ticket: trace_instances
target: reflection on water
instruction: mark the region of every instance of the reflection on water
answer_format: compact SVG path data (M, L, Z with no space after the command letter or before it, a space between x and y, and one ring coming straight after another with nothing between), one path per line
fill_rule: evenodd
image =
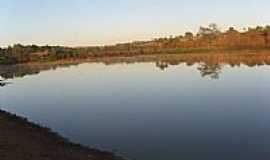
M23 77L29 75L33 75L38 74L43 71L50 70L54 70L58 68L74 66L72 65L77 65L80 63L75 63L69 62L71 63L49 63L31 64L13 65L6 65L0 66L0 76L5 79L12 79L18 77Z
M223 66L228 65L232 67L240 67L241 64L251 67L266 65L270 65L270 55L261 53L259 54L254 53L246 54L237 54L203 54L173 55L175 54L167 55L143 56L127 58L121 58L99 59L92 61L97 62L103 63L107 65L117 64L121 63L130 64L142 62L155 62L157 67L164 71L171 66L178 65L184 63L188 66L192 66L196 64L199 64L198 70L201 74L202 77L209 77L213 79L218 79L222 71ZM37 74L45 70L49 70L64 67L68 67L76 65L84 62L82 61L77 61L73 62L72 61L68 62L51 63L31 64L20 65L6 66L0 66L0 76L6 79L11 79L17 77L23 77L27 75Z
M9 84L12 84L10 82L6 82L6 81L0 79L0 87L3 87Z
M199 63L198 71L200 71L202 77L206 77L208 76L213 79L217 79L219 78L219 74L221 73L222 68L221 64L218 63L214 64L209 64L204 62L200 62L202 63ZM165 71L170 65L170 63L159 61L157 63L156 61L156 66L162 70L163 71ZM172 65L180 65L180 63L175 63Z
M100 63L85 63L78 65L80 62L36 64L28 65L6 66L0 67L0 75L12 84L0 88L0 106L5 110L27 117L33 121L49 127L75 142L111 150L116 150L132 159L143 160L196 160L200 159L207 160L270 160L269 148L270 144L270 101L269 97L270 89L270 55L260 54L235 55L225 54L218 54L212 55L200 54L198 55L177 55L147 56L128 58L99 59L95 61ZM35 76L25 76L33 74Z
M219 73L220 75L221 71L222 68L220 64L214 64L208 65L204 63L202 63L198 68L198 69L200 72L203 78L204 77L209 76L213 79L218 79L219 77Z
M0 87L3 87L11 83L5 82L0 82Z

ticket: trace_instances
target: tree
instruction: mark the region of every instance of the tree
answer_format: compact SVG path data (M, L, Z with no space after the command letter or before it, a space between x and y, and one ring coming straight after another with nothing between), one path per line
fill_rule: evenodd
M240 33L233 27L229 27L228 31L225 33Z
M185 38L189 40L192 40L194 36L192 32L186 32L185 34Z
M211 24L207 27L200 27L198 34L201 39L202 39L202 41L207 43L207 47L209 48L213 45L212 44L222 32L219 30L217 24L213 23Z
M207 27L200 27L198 34L198 35L203 36L214 36L212 35L216 36L220 34L221 34L221 32L218 28L218 25L214 23L212 23Z

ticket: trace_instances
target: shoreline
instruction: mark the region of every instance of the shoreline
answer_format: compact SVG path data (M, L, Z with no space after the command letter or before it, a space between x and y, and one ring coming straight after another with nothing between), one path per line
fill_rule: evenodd
M113 153L92 148L71 142L67 139L54 132L50 129L28 121L27 119L8 112L4 111L0 109L0 160L21 160L25 159L30 160L127 160L122 157L118 156Z
M193 51L192 50L183 52L160 52L148 54L126 55L106 55L94 57L78 58L66 58L55 60L45 60L41 59L39 60L20 63L8 64L10 63L0 63L0 66L8 66L21 65L25 65L46 64L66 64L73 63L92 62L103 62L109 60L121 60L138 59L145 60L143 59L148 59L152 60L157 58L158 57L165 57L169 55L176 56L192 56L196 55L200 56L205 55L209 56L210 55L226 54L230 55L239 54L243 56L247 56L250 54L270 54L270 48L254 48L252 49L230 49L218 50L196 51L197 50Z
M87 63L99 63L103 64L107 66L117 64L124 64L147 63L153 63L162 70L174 65L185 64L189 66L196 65L194 64L204 65L205 69L209 68L215 69L217 66L217 69L226 65L233 67L244 65L250 67L265 65L270 65L270 50L258 51L252 51L248 51L236 52L226 52L204 53L197 53L175 54L163 54L145 55L141 55L125 57L106 57L82 59L67 59L55 61L32 62L10 65L0 65L0 77L4 80L12 79L18 77L23 77L27 75L31 75L38 74L43 71L50 70L54 70L58 68L64 68L74 66L76 66Z

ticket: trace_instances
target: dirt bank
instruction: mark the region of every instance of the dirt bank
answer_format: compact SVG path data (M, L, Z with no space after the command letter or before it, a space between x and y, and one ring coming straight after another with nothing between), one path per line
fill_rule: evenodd
M4 111L0 110L0 159L3 160L123 160L123 158L118 157L109 152L105 152L94 149L89 148L76 144L70 142L66 139L51 131L51 130L29 122L25 119L11 114Z

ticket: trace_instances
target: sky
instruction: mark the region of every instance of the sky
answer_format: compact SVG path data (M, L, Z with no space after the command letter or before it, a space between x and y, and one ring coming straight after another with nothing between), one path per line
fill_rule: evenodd
M206 26L211 23L217 23L223 31L230 26L240 29L245 27L270 24L270 0L185 0L103 0L9 0L0 2L0 46L5 47L17 43L26 44L49 45L82 46L105 45L141 40L150 40L154 38L167 37L171 35L176 36L184 33L188 31L197 32L200 26Z

